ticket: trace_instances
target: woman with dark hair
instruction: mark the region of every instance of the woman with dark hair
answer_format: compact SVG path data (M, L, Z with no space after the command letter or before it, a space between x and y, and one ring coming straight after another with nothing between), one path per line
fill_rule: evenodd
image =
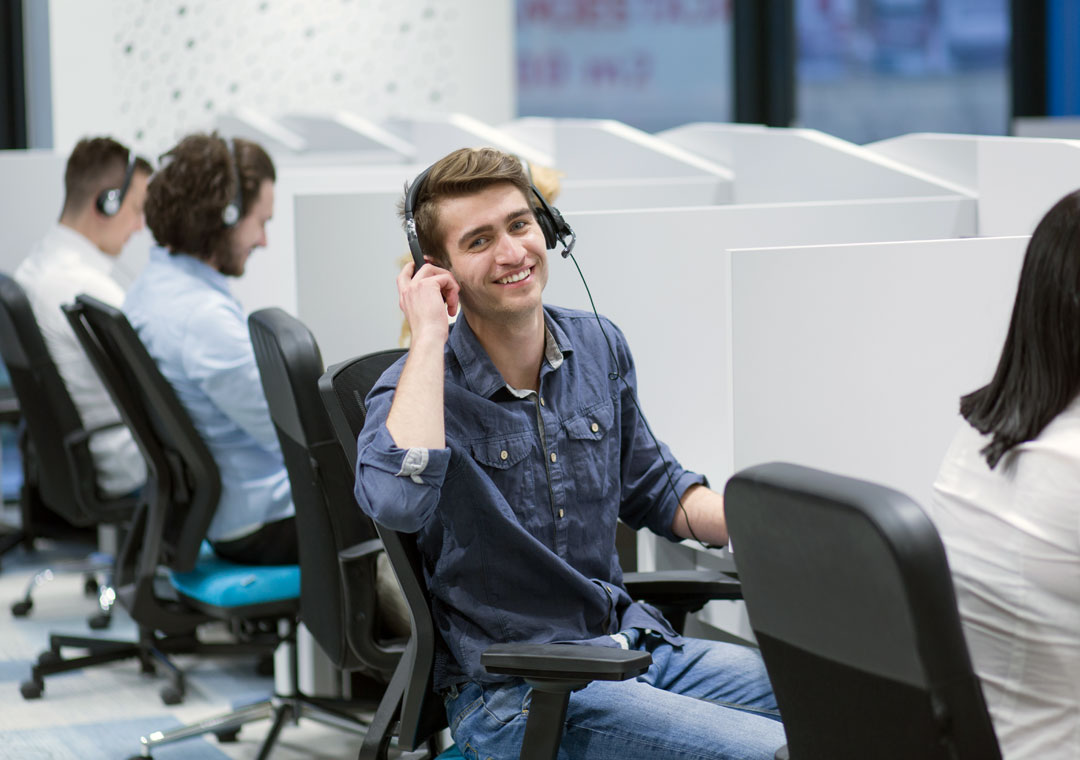
M951 445L935 483L930 512L946 546L967 639L1006 760L1080 758L1080 306L1080 190L1059 200L1039 223L1027 247L1010 324L997 370L989 384L961 398L960 411L965 420Z

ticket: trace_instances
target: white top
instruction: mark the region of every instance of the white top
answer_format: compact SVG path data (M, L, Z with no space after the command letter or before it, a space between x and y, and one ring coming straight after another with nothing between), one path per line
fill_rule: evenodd
M69 392L86 429L122 422L121 417L61 310L61 305L73 302L77 295L84 293L119 308L125 292L110 276L115 261L74 229L58 224L53 227L15 271L14 277L26 293L47 348ZM143 485L146 479L146 464L127 427L120 424L90 436L89 447L98 475L98 487L106 496L118 496L130 493Z
M1080 402L1077 398L1033 440L1013 448L992 471L979 451L989 441L965 422L952 443L937 478L929 511L942 537L952 572L967 641L984 692L1005 760L1075 760L1080 757Z

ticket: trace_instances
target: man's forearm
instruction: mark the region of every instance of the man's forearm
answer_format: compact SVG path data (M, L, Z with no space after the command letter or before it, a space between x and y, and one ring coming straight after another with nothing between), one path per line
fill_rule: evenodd
M692 538L708 544L724 546L728 541L723 499L722 495L702 485L692 485L684 493L681 500L683 508L677 510L671 526L672 532L683 538Z
M444 403L444 373L443 342L431 340L415 343L411 347L394 395L394 400L388 415L386 425L396 445L401 448L445 448Z

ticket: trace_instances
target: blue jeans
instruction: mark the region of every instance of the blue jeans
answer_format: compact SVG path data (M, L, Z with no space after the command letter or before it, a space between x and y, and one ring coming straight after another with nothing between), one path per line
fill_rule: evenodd
M570 696L559 760L582 758L590 760L655 760L659 758L717 758L725 760L772 760L775 752L786 740L764 664L755 648L687 638L681 647L671 647L658 636L634 630L625 632L632 649L652 651L653 662L648 671L635 679L619 682L597 681ZM453 739L468 760L510 760L518 757L523 740L532 689L519 680L484 687L472 681L449 689L444 698Z

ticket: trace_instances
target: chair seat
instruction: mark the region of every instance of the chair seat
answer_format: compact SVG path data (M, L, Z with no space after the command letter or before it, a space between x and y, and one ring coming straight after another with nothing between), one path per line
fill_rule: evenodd
M455 744L438 755L434 760L456 760L459 758L464 758L464 756L456 744Z
M213 555L209 556L202 552L194 569L190 571L170 573L172 584L180 594L189 599L213 608L235 608L298 599L300 592L300 571L298 565L260 566L237 564Z

